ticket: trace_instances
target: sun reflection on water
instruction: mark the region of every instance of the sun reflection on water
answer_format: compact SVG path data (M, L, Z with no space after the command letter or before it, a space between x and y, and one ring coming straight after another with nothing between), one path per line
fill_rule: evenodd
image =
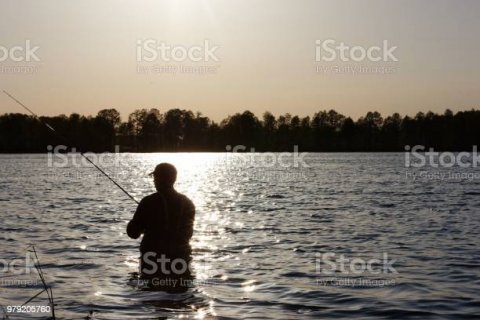
M256 286L254 285L256 281L254 280L248 280L242 283L242 287L244 292L253 292L256 288Z

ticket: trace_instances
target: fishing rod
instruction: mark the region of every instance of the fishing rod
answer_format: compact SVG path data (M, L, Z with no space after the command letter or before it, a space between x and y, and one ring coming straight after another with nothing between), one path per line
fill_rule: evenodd
M56 131L52 126L45 122L40 119L41 118L25 105L13 96L4 90L2 91L10 98L34 116L39 122L45 126L52 132L61 140L68 146L72 147L68 140ZM97 165L81 151L80 152L81 156L87 160L90 163L97 169L112 182L131 199L138 204L140 203L128 192L118 183L112 178L101 168Z

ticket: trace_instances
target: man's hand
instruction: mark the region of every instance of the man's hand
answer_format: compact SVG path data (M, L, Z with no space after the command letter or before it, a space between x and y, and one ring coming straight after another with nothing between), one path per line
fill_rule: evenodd
M129 237L133 239L137 239L143 232L143 231L137 224L134 220L132 220L128 223L127 228L127 233Z

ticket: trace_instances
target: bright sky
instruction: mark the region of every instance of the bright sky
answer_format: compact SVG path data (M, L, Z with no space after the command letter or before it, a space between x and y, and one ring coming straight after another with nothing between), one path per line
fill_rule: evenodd
M480 1L438 0L419 1L265 0L182 0L127 1L1 0L0 23L0 88L8 91L40 114L49 115L77 113L92 114L103 108L117 108L125 119L135 108L157 108L163 111L176 107L199 111L215 120L249 109L260 116L266 109L277 115L288 112L305 116L320 110L332 108L355 118L375 109L385 115L398 112L403 115L430 110L442 113L446 108L461 110L479 107L480 101L480 18ZM366 50L387 41L398 61L316 61L316 41L334 39L336 45L360 46ZM137 61L137 51L141 51L140 57L152 57L151 52L139 50L138 43L144 45L147 39L158 45L177 47L177 55L192 47L218 47L212 53L218 61L202 59L202 51L195 51L193 58L173 63L170 56L162 57L159 51L155 62ZM23 111L4 95L0 95L0 113ZM334 68L375 67L367 74L335 73ZM27 57L22 51L10 50L16 46L26 47L26 41L30 41L30 61L13 61ZM208 66L208 73L203 75L186 73L192 67L197 71ZM378 74L383 67L393 68L394 74Z

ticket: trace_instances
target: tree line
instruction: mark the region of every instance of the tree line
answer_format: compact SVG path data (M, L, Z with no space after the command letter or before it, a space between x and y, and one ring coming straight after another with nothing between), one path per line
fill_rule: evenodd
M480 145L480 110L462 111L455 113L448 109L442 114L420 112L414 117L400 116L397 112L385 118L378 112L370 112L356 121L333 110L316 112L312 117L300 117L287 114L276 117L271 112L265 112L260 119L250 111L234 114L217 123L202 115L188 110L172 109L163 113L156 109L138 109L131 113L126 121L122 121L119 112L114 109L103 109L95 116L83 116L75 113L68 116L40 117L40 120L52 126L58 133L57 137L33 116L15 113L0 115L0 153L28 153L47 152L47 145L65 145L67 140L79 150L95 152L114 151L117 144L121 152L226 151L226 146L244 145L257 151L291 151L296 144L300 151L321 152L366 151L404 151L405 145L422 145L440 150L471 150L473 145Z

